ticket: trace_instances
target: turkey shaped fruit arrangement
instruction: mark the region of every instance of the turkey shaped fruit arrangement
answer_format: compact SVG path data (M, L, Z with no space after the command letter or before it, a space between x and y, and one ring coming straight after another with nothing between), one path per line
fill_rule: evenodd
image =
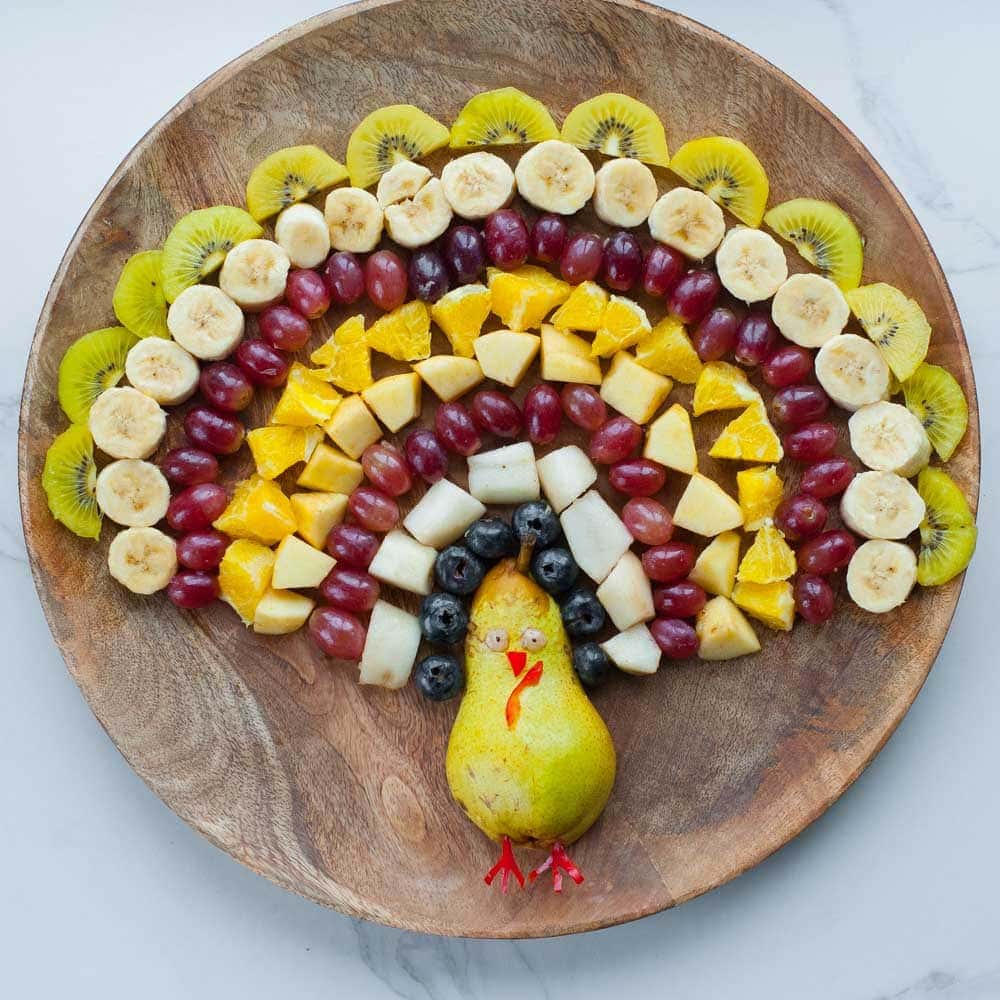
M198 609L222 599L258 634L287 634L305 626L324 655L359 663L361 682L397 688L412 680L433 701L464 693L448 746L446 772L455 800L503 852L485 881L525 881L513 848L543 848L558 892L564 875L583 881L566 850L599 816L614 785L615 753L609 732L585 693L614 673L653 674L663 658L723 660L760 651L756 627L790 630L796 615L817 626L834 614L838 578L860 609L883 614L902 604L913 587L944 584L966 568L977 532L966 497L944 469L967 428L968 405L955 377L926 359L932 331L918 303L887 283L862 284L863 242L850 216L832 202L800 197L769 208L765 168L744 143L721 135L691 139L669 156L663 124L649 107L623 94L603 94L574 107L559 128L544 105L511 87L471 98L450 129L410 104L380 108L363 120L348 140L345 167L317 146L292 146L268 156L248 178L245 209L226 205L196 209L178 221L161 246L126 261L111 302L120 325L84 334L61 359L57 395L71 425L49 447L42 479L53 516L82 538L99 539L104 516L121 528L108 546L109 573L136 595L164 591L179 608ZM735 496L700 469L692 421L716 411L736 411L707 454L740 464ZM221 464L246 442L256 471L230 488L219 482ZM181 407L185 444L164 450L168 409ZM246 431L240 415L261 395L270 406L267 424ZM815 270L789 276L785 251L772 233L793 246ZM575 229L571 218L589 203L607 233ZM432 426L416 426L425 386L439 398ZM454 153L437 177L419 160L447 145ZM558 441L565 420L590 436L588 449ZM311 323L329 314L335 330L317 347ZM482 146L522 146L515 167ZM848 456L829 406L847 410ZM538 358L541 378L525 395L516 390ZM668 400L676 384L694 386L690 406ZM685 484L672 510L665 502L668 476ZM596 487L599 482L627 498L619 513ZM403 590L423 599L417 616L399 606ZM432 326L447 338L451 353L432 353ZM356 305L365 299L382 314L369 324ZM463 460L467 477L450 478L451 463ZM419 479L427 488L414 504L406 499Z

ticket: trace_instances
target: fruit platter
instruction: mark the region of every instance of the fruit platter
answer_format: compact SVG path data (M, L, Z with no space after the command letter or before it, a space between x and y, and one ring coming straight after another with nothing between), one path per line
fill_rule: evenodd
M978 416L968 351L944 276L912 213L870 155L815 99L749 51L684 18L635 3L399 3L354 5L291 29L215 74L161 121L124 161L81 225L54 280L31 351L21 417L20 480L25 533L43 609L75 680L126 759L172 809L234 857L289 889L352 914L421 931L497 938L569 933L654 913L717 886L769 855L824 811L872 759L914 699L943 641L976 540Z

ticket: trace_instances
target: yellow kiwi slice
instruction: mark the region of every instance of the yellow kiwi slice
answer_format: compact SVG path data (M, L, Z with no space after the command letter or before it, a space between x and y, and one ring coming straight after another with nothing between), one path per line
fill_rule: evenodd
M448 128L413 105L402 104L383 107L372 112L355 128L348 142L346 164L352 186L366 188L375 184L388 169L401 160L415 161L448 144L451 134Z
M80 537L98 539L100 535L102 517L96 501L96 488L97 472L93 451L93 440L86 425L76 424L58 436L47 450L41 481L52 516Z
M348 175L346 168L316 145L302 145L283 148L268 156L255 167L247 183L246 194L247 209L255 220L262 221L278 213L284 208L303 200L346 179Z
M173 302L181 292L220 268L228 251L241 242L261 236L264 230L245 210L232 206L220 205L193 211L182 217L174 226L163 245L162 269L163 291L168 302Z
M169 338L170 334L166 324L167 304L162 285L162 251L152 250L138 253L129 258L122 271L115 289L112 302L115 314L121 324L140 339L151 336Z
M562 127L561 138L582 149L594 149L610 156L631 157L650 164L665 166L669 165L669 156L663 124L653 110L647 105L625 94L609 92L602 94L576 105L567 116Z
M920 306L898 289L886 283L875 283L847 291L845 296L852 311L871 340L876 343L893 373L902 383L910 378L926 357L931 334L931 328Z
M106 389L116 385L124 374L125 360L129 350L138 342L138 338L124 327L111 327L90 332L78 339L66 352L60 362L58 376L58 399L63 410L73 423L85 423L94 400Z
M512 86L475 94L464 106L452 126L449 145L453 148L516 144L530 144L559 137L559 131L549 111L543 103Z
M833 202L808 198L797 198L782 203L770 209L764 216L764 222L781 237L795 246L800 255L846 292L860 285L863 263L863 240L849 215Z
M920 526L921 543L917 566L917 582L924 586L933 586L946 583L964 570L970 561L976 547L977 529L965 496L951 477L940 468L928 467L920 472L917 483L917 489L926 506L925 516Z
M701 190L738 219L749 226L758 227L764 215L769 191L769 182L763 167L753 152L741 141L724 136L712 136L689 141L678 149L669 163L670 168L691 186Z
M968 423L968 404L962 388L952 374L940 366L924 363L901 385L906 406L923 424L932 445L942 461L948 461L951 457L965 433Z

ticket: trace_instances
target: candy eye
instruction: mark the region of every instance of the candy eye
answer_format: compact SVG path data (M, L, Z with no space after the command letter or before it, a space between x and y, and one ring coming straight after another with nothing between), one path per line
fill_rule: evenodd
M507 630L503 628L490 629L486 634L484 641L485 645L492 651L505 651L508 647L509 643L509 639Z
M546 645L547 641L546 635L541 630L534 628L526 628L521 635L521 644L524 649L532 651L536 651L541 649Z

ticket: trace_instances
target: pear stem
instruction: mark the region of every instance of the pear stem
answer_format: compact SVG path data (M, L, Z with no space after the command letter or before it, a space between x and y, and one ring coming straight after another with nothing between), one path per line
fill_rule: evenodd
M536 541L536 536L532 533L528 533L523 540L521 546L517 560L516 568L521 574L526 575L528 574L532 554Z

